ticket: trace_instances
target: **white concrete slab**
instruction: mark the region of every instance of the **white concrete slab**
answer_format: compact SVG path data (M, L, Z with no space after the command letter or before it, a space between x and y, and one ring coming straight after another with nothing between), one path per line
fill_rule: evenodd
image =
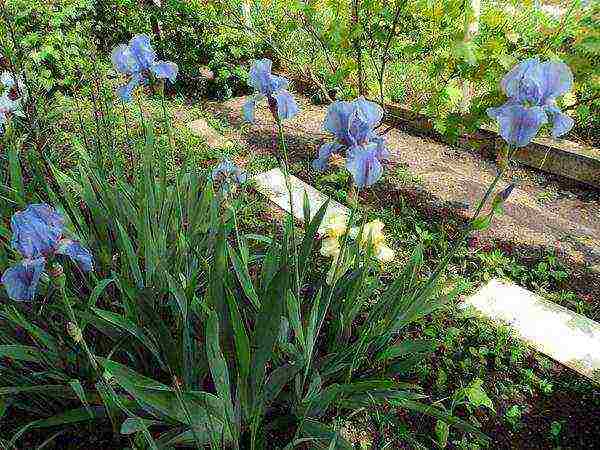
M286 212L291 213L290 200L283 173L278 167L267 172L261 173L253 177L257 190ZM328 197L323 194L315 188L294 176L290 174L290 182L292 194L293 212L296 219L304 221L303 205L305 191L309 199L311 218L315 215L323 204L327 201ZM348 208L333 200L330 200L323 222L327 224L327 219L334 214L342 214L349 216L350 212Z
M467 298L461 306L465 308L473 308L479 313L495 322L509 325L519 337L536 349L594 381L600 382L600 324L588 318L540 297L525 289L511 283L494 279L489 282L473 295Z

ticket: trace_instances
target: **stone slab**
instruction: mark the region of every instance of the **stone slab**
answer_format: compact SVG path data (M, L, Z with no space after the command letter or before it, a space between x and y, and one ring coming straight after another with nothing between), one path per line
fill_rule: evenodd
M466 309L472 308L482 315L499 324L506 324L523 340L536 349L593 381L600 383L600 324L588 318L540 297L521 287L501 280L493 279L464 301L460 306Z
M307 183L292 175L289 177L292 194L292 201L293 209L290 205L290 197L287 189L283 172L278 167L267 172L260 173L252 178L256 184L256 189L279 207L289 213L293 212L294 217L300 221L304 220L303 206L305 192L308 197L310 208L311 219L314 217L320 208L329 198ZM330 201L322 223L326 223L329 217L336 214L340 214L348 216L350 212L348 208L333 200ZM322 234L322 226L319 230L319 234Z
M209 146L213 148L225 148L231 146L231 142L213 128L203 119L198 119L188 123L187 126L192 132L194 134L203 138L207 144Z

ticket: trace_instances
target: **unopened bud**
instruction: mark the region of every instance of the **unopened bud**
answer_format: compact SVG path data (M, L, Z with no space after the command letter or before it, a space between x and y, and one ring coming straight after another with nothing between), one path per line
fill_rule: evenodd
M81 329L74 323L72 322L68 322L67 325L67 331L68 333L75 342L79 343L83 341L83 337Z

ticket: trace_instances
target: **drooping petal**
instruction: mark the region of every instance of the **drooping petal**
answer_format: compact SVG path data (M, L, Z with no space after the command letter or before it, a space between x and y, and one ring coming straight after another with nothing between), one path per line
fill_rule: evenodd
M34 204L28 206L25 210L15 213L11 220L12 235L11 246L26 258L38 258L52 253L55 249L62 235L64 224L64 218L51 207L45 204Z
M26 259L6 270L2 276L1 281L5 288L9 297L15 301L30 301L34 299L37 287L45 266L46 262L44 258L39 258L35 259Z
M270 75L270 82L271 92L274 93L281 90L287 90L289 86L289 82L286 78L279 76L274 75Z
M130 41L129 47L132 54L135 58L139 66L139 70L146 70L151 68L156 59L156 54L151 45L150 37L144 34L134 36Z
M312 165L315 170L322 171L327 168L329 159L331 155L342 150L344 146L336 142L331 142L322 145L319 149L319 154L318 158L313 161Z
M515 98L519 97L520 92L522 88L523 81L536 76L536 72L538 69L540 63L538 58L530 58L520 63L516 66L507 74L505 76L501 82L501 86L504 92L508 97Z
M249 84L258 92L264 95L272 95L271 82L272 61L265 58L254 62L249 72Z
M277 112L279 119L283 120L292 118L298 114L299 108L294 98L288 91L284 90L280 90L274 94L277 104Z
M157 78L164 79L170 79L171 83L175 83L178 72L178 65L172 62L159 61L151 66L151 70Z
M359 97L354 103L358 111L359 117L366 123L368 127L372 129L379 125L383 117L384 112L380 105L376 103L367 100L363 97Z
M573 128L574 124L574 120L570 117L562 112L556 105L547 105L544 109L548 115L553 125L552 130L552 137L557 138L569 132Z
M383 168L380 162L377 158L377 144L370 144L366 146L355 146L348 150L348 156L346 164L348 170L353 176L355 184L360 188L372 186L379 180L383 173Z
M117 89L117 93L123 102L130 102L132 99L132 94L135 88L140 85L143 80L142 74L134 73L129 81L126 85L121 87Z
M256 99L257 98L253 97L247 101L243 106L242 110L243 112L243 116L246 121L251 123L255 123L255 117Z
M385 138L378 135L374 132L372 132L368 139L369 143L373 143L377 144L377 158L381 160L385 160L389 158L390 154L386 144Z
M561 62L554 62L551 61L540 64L540 74L542 89L543 101L547 102L552 99L554 99L570 90L573 84L573 75L569 67L565 64Z
M547 123L547 117L544 111L541 107L526 107L519 104L509 102L502 106L497 108L490 108L487 110L488 116L498 121L501 136L510 144L519 147L527 146L536 135L543 124Z
M139 65L131 50L127 45L122 44L113 49L111 56L111 60L115 69L119 72L125 74L130 74L140 71Z
M92 271L94 266L93 261L93 257L90 252L77 241L75 241L68 239L62 239L59 244L55 253L67 256L77 264L83 272L88 272Z
M354 113L355 107L352 103L344 101L335 101L328 108L326 117L324 123L323 128L327 131L335 135L341 143L347 146L355 145L355 143L351 141L348 128L349 128L350 116Z

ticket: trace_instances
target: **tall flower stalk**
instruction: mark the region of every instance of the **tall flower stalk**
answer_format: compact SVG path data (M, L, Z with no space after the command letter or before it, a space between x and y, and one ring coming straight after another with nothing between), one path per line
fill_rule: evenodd
M292 245L294 250L294 259L296 286L296 299L300 299L300 275L298 265L298 255L297 242L294 221L295 214L292 188L290 179L288 150L284 131L283 120L294 118L299 113L299 108L294 98L288 91L289 81L283 77L271 74L272 62L268 59L263 59L254 62L249 72L249 84L255 91L253 96L243 105L243 115L246 121L255 123L255 110L257 103L265 98L276 125L282 158L280 158L276 150L274 154L280 163L282 170L290 204Z

